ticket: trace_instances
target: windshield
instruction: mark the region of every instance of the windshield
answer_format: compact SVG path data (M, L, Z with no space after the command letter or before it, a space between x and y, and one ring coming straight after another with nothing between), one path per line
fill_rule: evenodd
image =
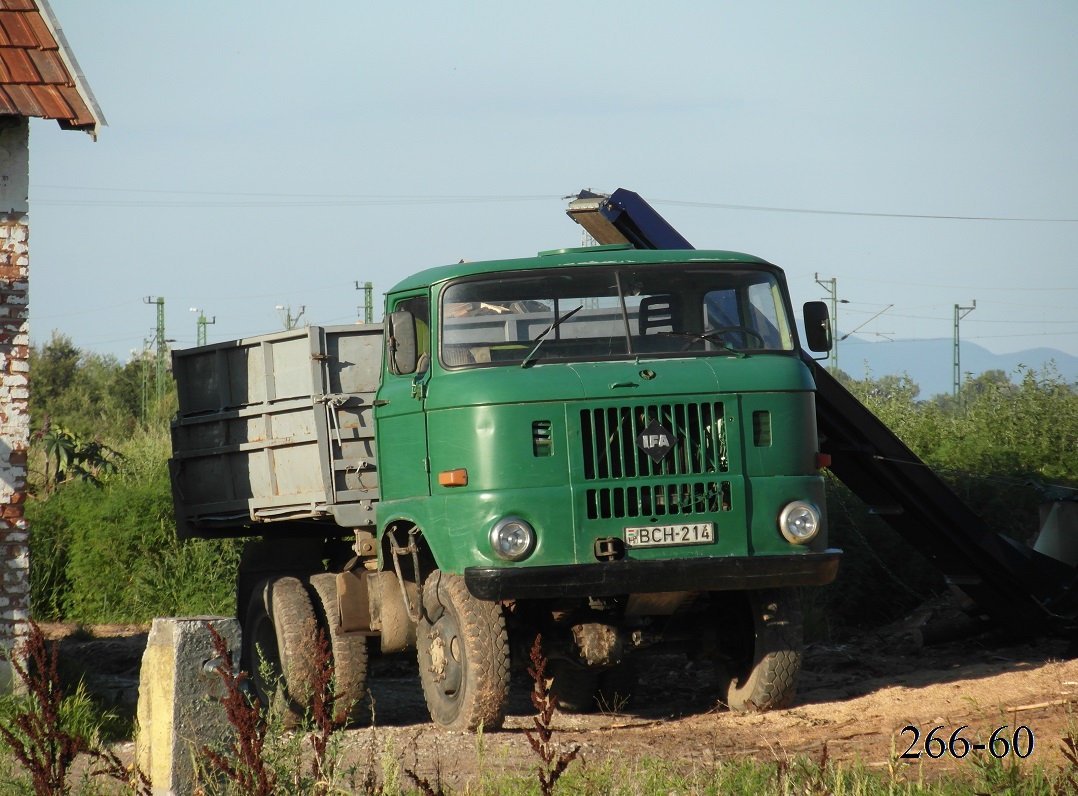
M452 283L442 292L440 360L448 367L494 364L525 365L552 360L598 360L645 356L740 356L762 352L794 350L792 331L779 283L772 273L748 268L665 264L651 267L562 269L498 275Z

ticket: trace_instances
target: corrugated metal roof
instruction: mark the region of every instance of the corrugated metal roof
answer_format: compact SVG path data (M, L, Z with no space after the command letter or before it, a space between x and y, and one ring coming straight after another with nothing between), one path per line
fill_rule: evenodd
M46 0L0 0L0 114L55 119L63 128L84 130L96 138L98 131L106 122L86 81Z

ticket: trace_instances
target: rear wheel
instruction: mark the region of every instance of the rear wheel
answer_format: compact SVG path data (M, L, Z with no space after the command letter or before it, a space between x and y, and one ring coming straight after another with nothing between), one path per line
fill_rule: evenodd
M308 712L316 674L313 656L316 643L316 622L312 603L302 582L295 577L267 578L257 586L251 596L242 635L241 668L247 672L261 704L266 708L280 712L284 724L290 728L299 724Z
M469 593L461 576L444 574L437 570L427 579L423 589L423 613L417 631L418 661L424 696L432 719L440 725L454 729L475 730L481 725L486 729L498 729L503 721L509 686L509 648L504 618L500 604L478 600Z
M619 713L631 705L638 685L638 668L635 659L624 660L616 666L600 673L596 698L600 710L609 713Z
M550 661L548 670L551 681L550 691L557 697L559 710L571 713L590 713L594 712L615 713L625 709L630 703L636 688L637 676L636 664L631 661L625 661L611 668L599 671L589 669L561 659Z
M310 577L309 582L317 598L315 606L318 610L320 622L330 647L334 678L334 720L352 725L359 720L367 687L368 665L367 637L357 633L340 634L340 612L337 596L336 575L329 573L320 573Z
M599 675L597 671L580 666L563 659L550 660L548 666L548 675L551 681L549 690L557 698L557 705L560 710L571 713L583 713L594 712L597 708L597 700Z
M756 590L725 595L720 598L720 688L724 699L732 711L753 712L786 708L795 697L801 666L803 639L802 612L797 590L788 588Z

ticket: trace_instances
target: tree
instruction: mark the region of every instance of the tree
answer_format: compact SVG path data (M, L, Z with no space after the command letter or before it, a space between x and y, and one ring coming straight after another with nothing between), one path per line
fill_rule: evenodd
M85 437L97 435L106 430L122 439L134 430L142 415L142 366L138 360L122 364L114 357L81 350L66 336L54 331L48 342L30 349L30 403L32 427L39 430L44 427L46 417L50 417L68 431Z
M30 347L30 362L33 394L32 399L33 408L43 413L48 411L50 406L61 401L71 387L77 376L82 354L69 337L54 331L49 341L40 347Z

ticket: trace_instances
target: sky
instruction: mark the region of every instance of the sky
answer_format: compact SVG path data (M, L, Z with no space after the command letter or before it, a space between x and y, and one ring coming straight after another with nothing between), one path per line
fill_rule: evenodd
M1043 347L1078 354L1078 2L694 2L414 2L238 0L49 0L108 123L97 140L41 119L31 123L31 338L38 345L58 330L83 348L125 359L155 337L157 297L165 298L167 338L178 348L194 345L198 315L206 315L210 342L280 330L287 315L315 324L353 323L363 299L356 282L373 282L377 321L384 292L412 272L450 262L524 256L581 243L581 229L564 215L569 193L627 188L639 193L697 247L744 251L784 268L796 308L836 287L839 331L870 340L952 338L955 306L977 306L961 322L961 336L998 354Z

